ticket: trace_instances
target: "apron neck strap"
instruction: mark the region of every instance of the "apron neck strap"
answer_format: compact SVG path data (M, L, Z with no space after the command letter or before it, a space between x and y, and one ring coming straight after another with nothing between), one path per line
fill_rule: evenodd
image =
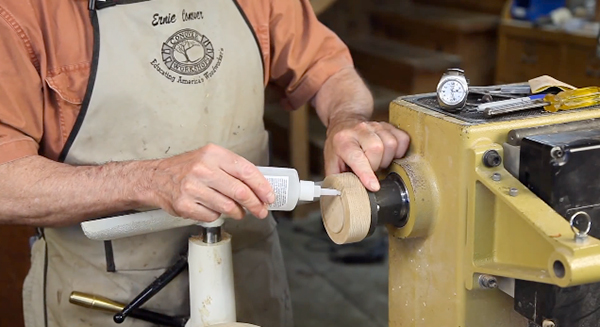
M88 0L88 9L91 10L101 9L114 6L117 5L127 4L131 4L140 2L151 1L149 0Z

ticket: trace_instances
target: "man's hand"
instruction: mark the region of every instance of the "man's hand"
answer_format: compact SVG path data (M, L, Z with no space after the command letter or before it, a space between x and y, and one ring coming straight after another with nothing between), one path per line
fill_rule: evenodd
M379 122L369 122L374 106L373 96L353 67L348 67L340 70L326 81L313 99L312 103L323 123L328 127L327 138L325 145L325 170L327 175L349 171L348 167L359 177L365 187L371 191L378 191L380 187L379 182L374 172L380 168L388 167L392 160L404 156L409 144L409 136L404 132L387 123Z
M325 145L325 169L326 175L341 173L351 169L360 179L367 189L374 192L379 190L380 186L374 171L388 167L394 159L403 157L409 147L409 136L404 132L385 122L368 122L363 119L356 118L342 121L338 123L331 121L328 130L328 135Z
M268 215L267 204L273 202L275 198L270 184L260 172L257 167L242 157L230 151L218 146L210 144L198 150L162 160L158 163L153 177L154 193L159 205L171 214L176 216L203 221L212 221L217 219L221 214L225 214L233 218L240 219L244 217L246 209L258 218L264 218Z

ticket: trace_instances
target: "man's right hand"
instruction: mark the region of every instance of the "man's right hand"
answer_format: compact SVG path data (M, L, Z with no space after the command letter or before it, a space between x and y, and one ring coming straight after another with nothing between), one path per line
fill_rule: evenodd
M197 150L158 161L153 174L151 194L159 206L174 216L208 222L214 221L222 214L238 219L245 217L245 208L256 217L264 218L268 215L267 206L276 199L269 183L255 165L238 155L217 145L209 144Z

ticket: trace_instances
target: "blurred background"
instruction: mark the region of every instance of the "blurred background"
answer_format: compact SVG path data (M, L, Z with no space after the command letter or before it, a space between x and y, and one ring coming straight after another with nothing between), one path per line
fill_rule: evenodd
M386 121L390 101L403 95L433 92L441 76L448 68L461 67L472 85L478 86L522 82L543 75L548 75L578 87L600 85L600 58L597 51L600 9L595 0L521 0L515 1L493 0L313 0L312 5L320 20L335 32L348 44L358 70L370 87L375 97L375 120ZM373 237L358 245L333 246L323 229L317 204L303 205L291 214L277 214L291 291L296 327L335 326L354 327L387 326L387 255L386 232L383 228ZM326 132L312 108L306 106L291 113L280 109L277 88L268 86L265 123L271 134L273 166L296 167L303 179L319 180L323 178L323 148ZM22 327L21 286L29 265L28 239L34 232L28 227L2 226L0 232L0 326Z

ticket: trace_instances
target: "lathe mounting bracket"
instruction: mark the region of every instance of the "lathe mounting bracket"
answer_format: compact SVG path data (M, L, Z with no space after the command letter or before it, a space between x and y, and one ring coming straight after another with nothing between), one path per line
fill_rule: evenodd
M493 149L502 155L502 148L499 144L483 142L471 149L470 160L472 167L468 189L466 253L465 259L473 261L466 265L465 278L467 289L475 288L473 275L482 274L553 284L565 287L600 281L600 241L590 236L583 239L577 238L569 222L562 217L509 173L502 165L489 168L482 164L485 153Z

